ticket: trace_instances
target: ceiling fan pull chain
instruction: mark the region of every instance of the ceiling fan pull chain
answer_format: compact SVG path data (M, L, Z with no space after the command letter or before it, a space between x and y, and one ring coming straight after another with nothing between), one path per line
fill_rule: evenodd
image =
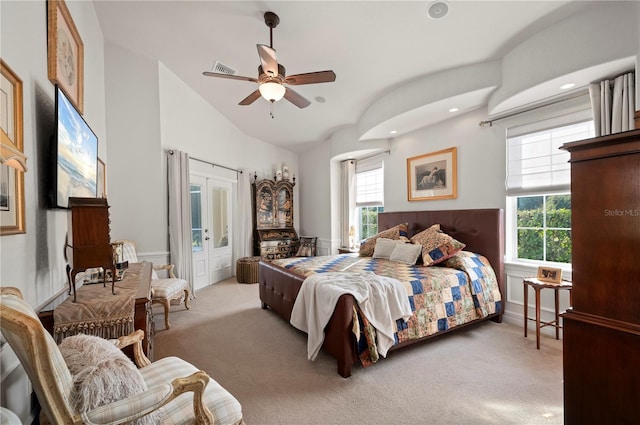
M275 118L273 112L273 108L274 102L272 99L270 102L270 115L273 120Z

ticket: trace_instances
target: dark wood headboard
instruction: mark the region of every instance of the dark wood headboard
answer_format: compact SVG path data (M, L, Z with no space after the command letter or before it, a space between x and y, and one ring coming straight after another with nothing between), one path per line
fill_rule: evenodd
M408 223L409 237L435 224L439 223L443 231L459 241L466 244L465 250L477 253L486 257L494 269L503 299L502 305L504 310L506 297L504 267L504 213L502 209L470 209L466 210L414 211L396 212L383 212L378 214L378 230L382 231L402 223Z

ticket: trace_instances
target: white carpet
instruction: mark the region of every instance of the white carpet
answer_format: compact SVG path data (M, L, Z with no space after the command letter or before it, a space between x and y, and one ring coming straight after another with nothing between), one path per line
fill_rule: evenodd
M394 352L369 368L355 366L351 377L346 380L337 374L335 360L322 352L314 362L306 360L306 336L272 312L260 309L257 284L238 284L232 279L198 291L191 310L175 307L171 315L172 329L157 331L154 348L155 359L175 354L205 370L240 400L247 425L306 424L330 425L338 424L563 424L562 342L543 335L540 350L535 349L535 334L524 339L521 327L487 322L463 331ZM156 328L162 329L162 314L156 314Z

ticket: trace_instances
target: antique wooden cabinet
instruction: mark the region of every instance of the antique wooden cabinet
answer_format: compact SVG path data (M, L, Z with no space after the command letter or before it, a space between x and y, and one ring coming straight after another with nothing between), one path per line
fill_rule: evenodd
M109 206L106 198L84 198L70 197L69 202L70 209L68 231L68 249L66 250L68 262L68 275L70 290L73 289L74 301L76 297L75 279L78 272L91 268L101 267L105 270L111 270L112 279L117 275L113 255L113 251L110 241L110 229ZM112 280L112 292L114 288Z
M287 180L276 181L268 179L257 181L253 184L255 205L253 209L254 225L254 255L263 257L267 259L286 258L296 254L298 247L299 239L294 227L294 190L295 183Z
M562 146L571 153L573 307L563 314L564 332L563 336L564 406L565 424L626 424L639 423L637 405L640 395L640 129L571 143Z

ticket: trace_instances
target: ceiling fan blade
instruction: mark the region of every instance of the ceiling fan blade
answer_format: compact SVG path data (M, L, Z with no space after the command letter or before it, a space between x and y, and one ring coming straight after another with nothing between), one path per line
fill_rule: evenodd
M294 85L312 84L319 83L331 82L335 81L336 77L335 73L331 70L326 70L328 71L323 71L292 75L286 77L284 82L287 84Z
M284 93L284 98L300 108L304 108L310 105L311 102L290 88L286 88L285 95Z
M278 65L276 57L276 51L267 45L259 44L257 46L258 52L263 70L266 75L272 77L277 77L278 73Z
M238 104L241 105L246 106L251 104L259 98L261 97L260 91L256 90L249 95Z
M257 82L257 79L250 77L239 76L226 74L211 72L205 71L202 75L213 77L223 78L230 79L248 81L253 82Z

